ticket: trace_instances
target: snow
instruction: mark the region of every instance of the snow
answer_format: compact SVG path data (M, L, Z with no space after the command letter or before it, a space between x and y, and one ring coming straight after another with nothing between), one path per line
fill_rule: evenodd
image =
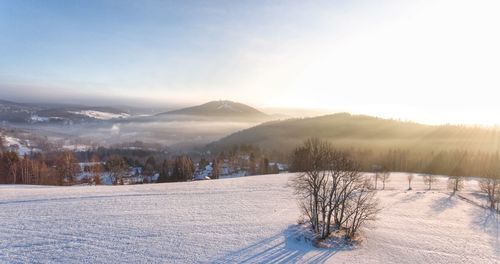
M226 101L221 101L219 107L218 105L217 109L221 110L237 112L241 112L240 111L236 109L232 106L232 102Z
M233 178L240 177L245 177L249 175L249 173L247 171L243 170L239 170L231 173L226 173L220 176L221 179Z
M433 190L427 191L420 176L415 177L412 191L407 191L406 174L394 173L384 191L378 193L382 208L377 221L363 231L363 243L353 248L344 246L332 249L317 249L302 240L300 230L296 225L299 214L292 190L286 185L291 174L268 175L208 181L122 186L91 186L53 187L0 185L0 263L247 263L499 263L500 253L499 216L446 190L446 179L442 177ZM459 192L460 195L474 195L478 184L471 178L466 183L466 190Z
M62 149L71 151L80 152L84 152L89 150L93 148L92 147L84 144L67 144L62 146Z
M74 112L70 111L70 113L82 115L97 119L104 120L108 120L118 118L125 118L130 116L130 115L126 113L122 113L116 114L114 113L104 112L92 110L81 110L83 111Z
M46 122L50 121L50 118L48 117L43 117L36 115L32 115L31 118L32 121L35 122Z
M12 151L14 151L20 156L28 155L32 153L33 152L40 152L40 150L35 148L30 147L30 143L29 140L23 141L17 138L9 136L4 136L4 141L5 139L4 145Z

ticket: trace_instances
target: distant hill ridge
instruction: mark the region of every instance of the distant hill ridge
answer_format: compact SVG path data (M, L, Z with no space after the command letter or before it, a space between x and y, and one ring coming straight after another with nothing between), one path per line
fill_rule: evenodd
M352 115L345 112L336 114L310 118L292 119L281 121L273 121L265 123L234 133L208 145L212 149L222 149L236 145L251 144L267 150L291 150L305 139L311 137L327 139L337 146L345 148L394 149L407 149L429 151L449 150L456 149L462 150L495 152L500 150L500 131L496 129L451 125L428 125L374 117L363 115Z
M129 116L127 111L111 107L99 107L78 105L48 104L43 103L39 104L33 103L20 103L4 100L0 100L0 122L4 121L23 124L37 122L80 122L117 118L121 118Z

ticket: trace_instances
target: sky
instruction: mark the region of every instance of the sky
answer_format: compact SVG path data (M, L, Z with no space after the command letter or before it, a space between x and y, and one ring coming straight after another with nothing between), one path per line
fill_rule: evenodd
M197 104L212 100L227 99L241 102L263 109L305 109L326 112L344 111L428 123L500 124L500 33L500 0L425 0L403 1L396 0L308 1L82 1L60 1L0 0L0 98L21 101L83 103L95 105L111 103L160 106Z

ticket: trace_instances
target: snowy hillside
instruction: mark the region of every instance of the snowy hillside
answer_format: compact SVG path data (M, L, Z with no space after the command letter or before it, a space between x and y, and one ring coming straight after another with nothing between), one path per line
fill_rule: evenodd
M101 120L122 119L131 117L129 106L122 109L111 107L97 107L78 105L37 104L36 103L30 104L20 103L5 101L0 99L0 122L5 121L14 124L27 124L50 123L73 122L77 122ZM137 111L142 113L141 109Z
M130 116L129 114L125 113L115 113L105 112L93 110L84 110L80 111L69 111L69 113L71 113L84 116L91 118L102 120L107 120L119 118L126 118Z
M29 140L21 140L18 138L13 137L9 136L4 136L0 133L0 137L3 137L4 141L4 145L8 150L16 152L19 156L29 155L30 154L36 152L40 152L40 150L31 146Z
M364 243L356 248L315 249L300 239L295 227L299 214L291 189L286 187L290 174L280 174L209 181L129 186L96 186L66 187L0 186L0 263L50 262L65 263L287 263L301 262L312 263L497 263L500 256L499 216L461 197L473 197L481 203L481 197L474 194L477 184L474 180L466 181L466 190L453 197L447 189L444 177L434 190L426 191L420 176L415 178L412 191L407 191L406 174L393 174L385 190L378 193L383 208L378 221L364 230Z

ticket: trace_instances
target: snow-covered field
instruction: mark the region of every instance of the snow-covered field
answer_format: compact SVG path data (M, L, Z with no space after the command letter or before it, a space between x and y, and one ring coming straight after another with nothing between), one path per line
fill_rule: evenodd
M316 249L299 239L295 226L299 213L291 189L286 186L290 174L281 174L196 182L123 186L42 187L38 186L0 186L0 262L5 263L291 263L299 262L316 263L499 263L500 255L499 215L491 212L458 195L449 195L444 178L432 191L426 191L421 178L417 176L413 183L414 191L407 191L406 174L393 174L387 189L378 193L383 209L379 216L379 220L365 229L363 243L356 248ZM478 185L473 179L466 183L467 190L460 192L462 197L471 197L480 202L482 197L473 194Z

